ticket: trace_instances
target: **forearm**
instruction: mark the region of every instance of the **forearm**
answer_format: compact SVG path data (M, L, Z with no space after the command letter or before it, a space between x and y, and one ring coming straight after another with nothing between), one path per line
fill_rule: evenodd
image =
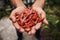
M16 7L23 7L21 6L26 7L22 1L23 0L10 0L12 4Z
M45 4L46 0L36 0L36 2L32 5L35 6L43 8Z

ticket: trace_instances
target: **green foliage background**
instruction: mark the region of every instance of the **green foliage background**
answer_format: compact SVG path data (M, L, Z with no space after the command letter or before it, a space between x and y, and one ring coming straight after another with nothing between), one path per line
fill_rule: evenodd
M49 25L48 26L44 25L42 27L43 31L45 29L49 30L49 32L51 40L60 40L60 0L47 0L46 4L44 9L47 15L47 19L49 23ZM5 16L9 16L12 9L14 9L14 8L8 0L4 1L5 3L5 5L1 6L0 7L0 19Z

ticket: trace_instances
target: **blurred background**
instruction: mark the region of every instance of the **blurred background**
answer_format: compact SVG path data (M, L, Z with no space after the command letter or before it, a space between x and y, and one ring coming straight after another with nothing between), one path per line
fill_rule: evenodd
M42 32L41 33L42 36L45 36L44 40L50 39L49 40L60 40L60 0L47 0L46 4L45 4L44 10L45 10L46 14L47 14L47 19L49 23L49 25L47 26L43 24L42 26ZM0 0L0 21L3 17L9 17L10 14L12 10L14 9L14 6L8 0ZM47 36L48 35L48 37ZM47 38L46 38L47 37Z

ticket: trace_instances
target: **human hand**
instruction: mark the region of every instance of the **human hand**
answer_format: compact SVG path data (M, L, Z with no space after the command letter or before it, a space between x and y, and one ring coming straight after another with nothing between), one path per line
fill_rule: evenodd
M40 29L40 28L43 23L47 25L48 25L48 21L46 19L46 14L42 8L38 7L32 7L32 10L35 10L39 15L40 19L44 19L39 23L38 23L34 26L33 26L31 31L28 32L28 34L33 35L36 33L36 30Z
M16 15L19 15L21 12L22 14L25 9L24 7L18 7L12 11L10 17L10 19L15 27L17 29L21 32L22 32L26 31L16 22L17 20L16 19Z

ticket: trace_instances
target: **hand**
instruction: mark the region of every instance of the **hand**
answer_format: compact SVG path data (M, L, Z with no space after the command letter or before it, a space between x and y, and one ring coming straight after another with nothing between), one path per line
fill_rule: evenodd
M42 19L44 20L39 23L37 23L34 27L33 25L31 32L30 30L28 34L31 34L29 35L33 34L32 35L35 34L36 30L40 29L40 28L42 24L43 23L47 25L48 25L48 21L46 19L46 14L43 10L42 8L38 7L32 7L32 10L34 10L38 13L41 18Z
M18 16L21 12L22 14L25 9L24 7L18 7L12 11L10 17L10 18L13 23L13 24L17 30L18 29L20 32L24 32L24 29L21 27L20 26L16 21L17 21L16 18L16 14L18 14Z

